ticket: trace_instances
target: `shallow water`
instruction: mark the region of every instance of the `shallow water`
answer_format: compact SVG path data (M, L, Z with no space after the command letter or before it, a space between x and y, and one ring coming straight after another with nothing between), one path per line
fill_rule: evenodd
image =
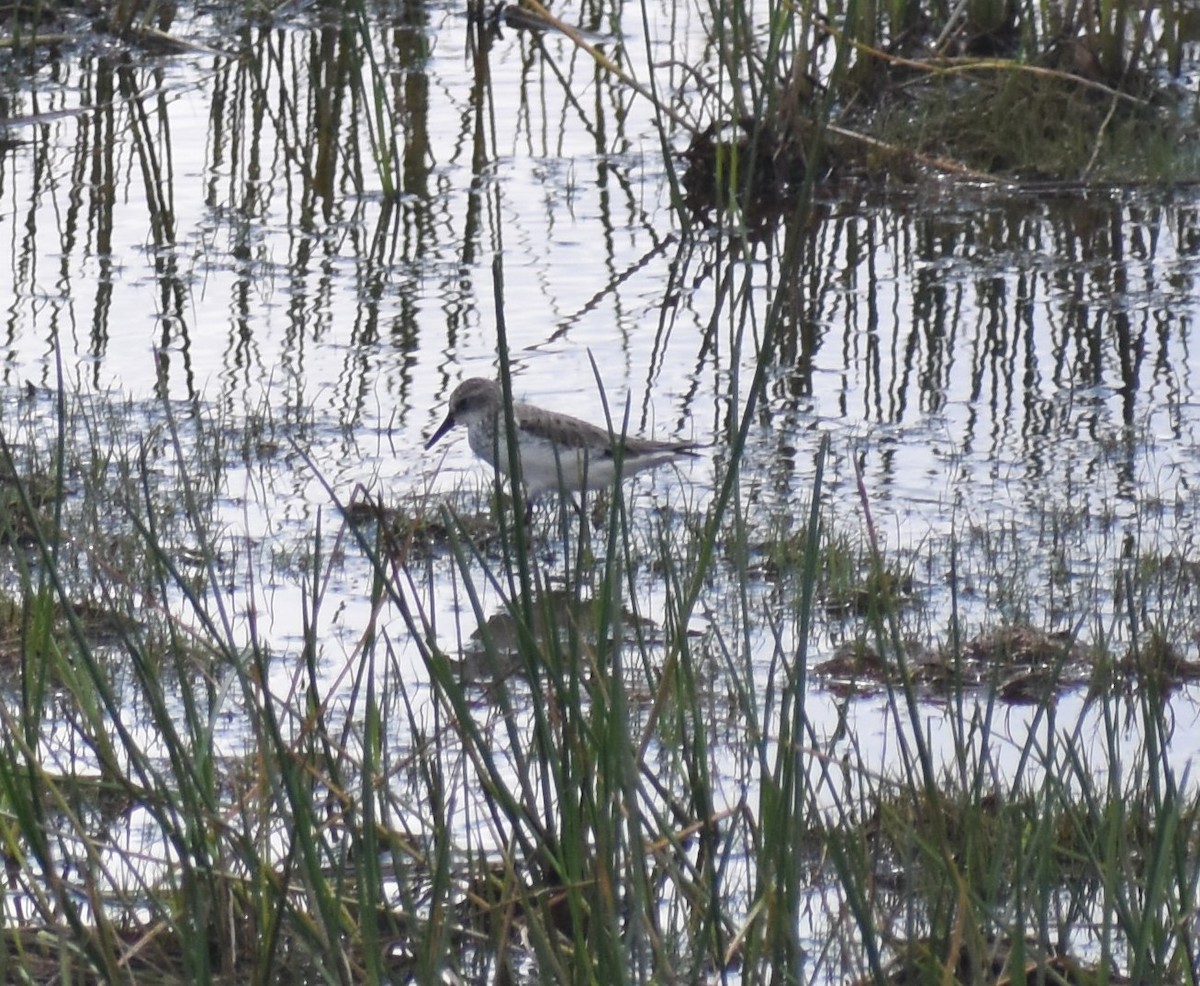
M802 524L822 438L831 443L822 503L829 528L862 537L865 510L855 483L857 463L884 553L912 566L918 603L907 618L914 632L943 640L951 612L949 542L960 541L958 611L966 635L1010 619L1071 631L1121 650L1130 635L1116 597L1123 566L1135 555L1194 562L1200 489L1200 356L1192 342L1200 264L1200 216L1194 191L983 189L946 182L825 187L800 271L781 275L782 236L746 244L717 230L686 237L677 227L651 107L557 35L484 37L454 5L397 6L373 41L388 85L388 115L374 119L355 31L285 7L270 24L223 23L219 13L199 10L171 27L198 48L159 56L102 42L74 55L4 63L10 110L0 162L0 264L12 288L0 294L5 424L54 419L58 391L85 394L101 438L134 447L162 430L170 407L189 455L218 476L210 507L227 554L222 572L231 624L274 649L273 691L296 696L309 552L319 519L328 537L360 483L391 504L462 497L487 511L489 478L458 433L427 454L422 449L457 381L497 372L499 298L517 393L547 407L602 422L605 408L592 357L615 417L628 407L631 430L710 446L697 464L636 479L628 489L635 521L649 531L667 511L699 517L711 501L757 360L770 368L740 468L742 501L752 544ZM398 625L369 600L371 572L348 538L323 579L321 679L329 702L345 704L365 629ZM626 9L616 25L581 7L557 14L609 39L618 26L630 69L641 80L658 63L662 88L687 106L686 62L703 63L703 19L687 5L654 7L646 42L640 10ZM845 701L814 678L810 722L832 738L847 715L881 773L894 766L895 712L876 695ZM411 590L450 652L465 651L476 624L446 553L427 564ZM691 630L739 639L736 571L723 569ZM748 627L753 674L765 681L773 658L801 647L787 618L778 633ZM1193 692L1176 694L1173 761L1184 770L1200 748ZM396 676L419 702L429 696L417 650L395 633ZM1172 581L1147 617L1196 624L1195 596ZM854 620L819 619L810 664L863 630ZM645 572L637 578L639 615L662 623L665 591ZM393 132L395 199L388 200L370 135ZM234 700L216 732L231 757L243 749L247 729ZM750 589L765 613L791 605L773 579L754 575ZM1023 709L1004 715L1018 748L1031 724ZM1078 692L1060 710L1065 720L1086 720ZM766 341L766 311L782 298L782 316ZM927 722L944 725L946 705L931 699ZM738 296L758 314L742 329ZM389 742L407 748L401 717ZM1196 640L1176 641L1195 660Z

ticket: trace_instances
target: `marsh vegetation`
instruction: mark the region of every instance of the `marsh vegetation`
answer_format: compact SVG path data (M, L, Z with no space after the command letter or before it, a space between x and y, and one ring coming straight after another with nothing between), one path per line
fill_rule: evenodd
M1197 267L1195 17L1176 4L812 5L457 8L415 3L313 7L9 6L2 60L0 257L11 283L0 350L0 845L5 863L3 979L14 982L551 982L1196 983L1198 816L1199 437L1192 330ZM702 462L572 505L549 496L526 518L461 446L420 453L456 381L500 372L542 404L707 446Z

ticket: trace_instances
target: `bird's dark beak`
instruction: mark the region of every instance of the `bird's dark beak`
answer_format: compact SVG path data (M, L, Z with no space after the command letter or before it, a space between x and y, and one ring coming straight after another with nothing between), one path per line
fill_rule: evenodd
M451 429L453 428L456 422L453 414L448 414L444 421L437 429L426 443L425 450L427 451L442 437Z

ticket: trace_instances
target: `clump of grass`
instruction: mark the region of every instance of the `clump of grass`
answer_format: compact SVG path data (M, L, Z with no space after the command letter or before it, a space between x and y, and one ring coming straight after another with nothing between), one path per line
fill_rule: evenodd
M755 537L750 549L749 573L767 582L801 588L809 565L815 561L817 579L816 592L823 611L832 618L855 618L901 609L916 602L911 565L890 558L881 567L874 565L862 538L828 526L815 541L810 531L793 529L790 516L781 521L769 524L764 534ZM728 537L729 550L737 551L737 537Z
M1175 151L1182 135L1174 114L1153 109L1142 96L1098 93L1070 75L1031 73L1012 67L993 67L971 79L934 73L904 87L902 94L884 96L854 125L864 125L890 146L902 147L926 160L956 161L977 173L1030 180L1169 181L1191 172L1192 162Z
M862 4L820 12L806 5L768 4L767 31L756 31L746 16L714 4L711 13L721 70L700 94L700 105L721 107L706 123L692 127L680 182L689 216L731 216L752 232L804 211L807 185L847 172L916 181L922 173L958 175L988 182L993 177L1060 180L1163 181L1192 173L1195 155L1190 149L1194 128L1176 111L1168 73L1179 71L1183 46L1169 5L1152 12L1125 2L1094 6L1022 8L1016 3L979 2L944 9L922 4Z

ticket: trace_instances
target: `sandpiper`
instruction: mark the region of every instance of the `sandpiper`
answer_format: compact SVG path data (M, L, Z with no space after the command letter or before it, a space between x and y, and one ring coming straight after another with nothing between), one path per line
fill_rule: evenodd
M609 487L617 479L616 440L621 446L621 477L697 454L693 443L615 436L605 429L562 413L546 410L526 403L513 402L513 418L517 433L522 480L530 500L549 490L568 492ZM473 377L460 384L450 396L447 416L425 445L426 451L457 424L467 426L469 444L475 454L505 474L510 473L502 390L497 381Z

